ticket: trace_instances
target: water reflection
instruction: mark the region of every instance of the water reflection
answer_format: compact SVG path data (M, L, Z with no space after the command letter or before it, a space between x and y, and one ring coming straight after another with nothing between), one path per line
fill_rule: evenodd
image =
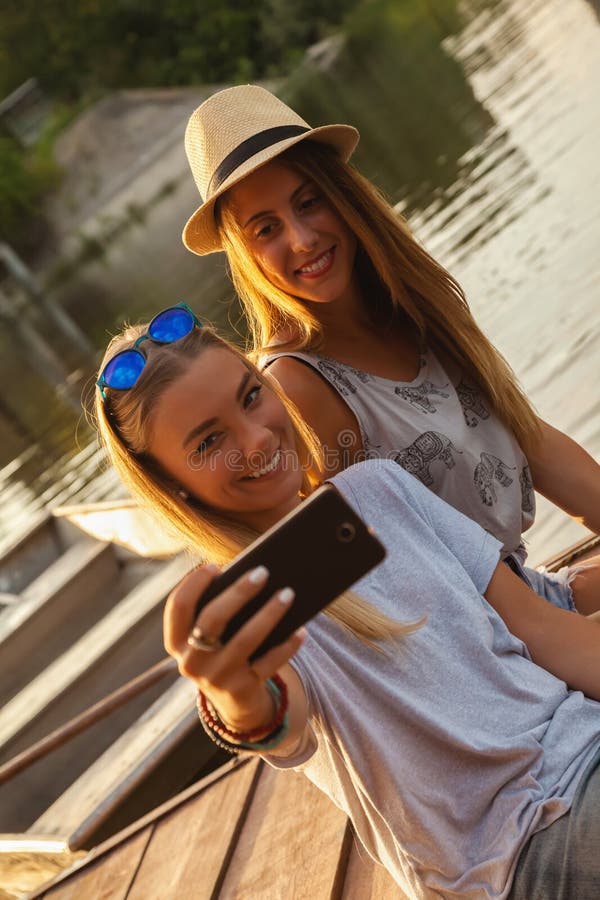
M496 122L485 140L490 147L499 142L515 151L481 173L464 172L466 191L458 201L456 222L484 222L467 240L459 240L438 217L425 211L418 225L419 233L463 282L479 320L512 364L542 416L583 443L592 454L600 456L600 425L597 386L600 373L599 263L597 249L600 236L600 169L597 152L600 118L596 87L600 81L600 31L589 3L540 0L529 4L501 3L492 18L483 10L461 33L444 44L463 65L475 94ZM533 556L539 558L579 538L584 531L542 501L538 518L528 535Z
M415 4L406 0L380 1L365 5L350 24L346 44L335 64L326 70L304 69L288 82L285 95L313 123L336 121L355 123L363 133L356 163L399 205L422 241L463 283L477 318L514 367L541 414L600 456L600 427L596 386L600 373L600 317L598 313L600 213L600 167L597 160L600 118L596 87L600 82L600 34L597 2L549 0L473 0L459 5L452 0ZM163 176L172 185L168 194L58 290L63 303L99 348L123 319L135 320L184 297L207 318L235 327L237 315L222 255L200 259L186 252L180 242L181 225L196 205L196 196L180 142L166 154ZM19 510L23 514L58 496L102 497L115 488L108 480L95 480L98 456L83 425L78 451L73 444L75 417L19 366L18 355L5 336L0 368L3 384L15 384L14 392L2 391L0 425L4 438L0 537ZM533 559L539 559L578 538L579 530L564 515L542 508L530 536Z
M442 41L461 28L461 20L454 0L440 0L427 4L417 4L403 0L381 0L358 10L349 23L344 48L335 65L326 72L305 67L291 79L283 96L312 123L350 122L360 129L361 140L354 157L357 166L394 201L403 200L408 211L419 208L430 201L433 192L450 188L456 181L461 160L471 147L482 140L493 121L485 107L477 100L460 62L449 53Z

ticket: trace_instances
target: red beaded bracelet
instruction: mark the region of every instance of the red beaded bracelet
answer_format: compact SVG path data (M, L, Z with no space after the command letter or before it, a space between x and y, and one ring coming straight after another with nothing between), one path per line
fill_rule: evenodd
M266 735L270 735L281 727L288 708L288 692L286 682L277 674L265 682L276 704L276 710L273 719L265 725L246 732L237 731L228 727L220 718L215 708L205 695L199 690L199 713L211 730L225 738L230 738L235 741L252 742Z

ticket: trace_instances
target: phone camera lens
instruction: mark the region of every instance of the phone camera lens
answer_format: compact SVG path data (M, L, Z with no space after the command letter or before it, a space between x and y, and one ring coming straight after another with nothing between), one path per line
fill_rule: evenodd
M354 538L356 534L356 530L353 524L349 522L343 522L338 526L337 531L337 536L339 541L343 543L347 543L351 542Z

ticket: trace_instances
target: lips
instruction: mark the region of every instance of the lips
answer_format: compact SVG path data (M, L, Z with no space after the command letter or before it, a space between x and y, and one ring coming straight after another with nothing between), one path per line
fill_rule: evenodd
M295 275L305 278L316 278L322 275L330 269L333 264L335 251L335 247L332 247L319 256L314 258L306 263L302 266L294 270Z
M273 455L270 462L262 468L255 471L244 477L244 480L248 479L252 479L254 480L268 475L276 469L281 459L281 452L278 448Z

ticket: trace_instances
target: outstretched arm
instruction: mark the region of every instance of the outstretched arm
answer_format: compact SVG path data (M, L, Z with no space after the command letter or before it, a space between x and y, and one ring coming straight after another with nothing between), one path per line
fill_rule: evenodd
M237 731L256 731L272 719L273 709L271 696L266 686L267 679L278 673L286 681L289 702L288 711L289 729L284 740L268 753L274 756L288 756L299 744L307 724L308 706L303 686L298 675L288 662L302 644L302 635L298 633L250 664L248 659L287 611L288 606L280 601L278 593L270 600L223 646L213 651L198 650L188 645L188 637L195 624L194 613L199 599L217 573L216 567L204 566L187 575L169 596L164 613L164 641L167 652L176 659L181 674L190 679L211 701L223 722ZM267 578L266 569L258 581L252 581L249 572L204 607L198 619L204 633L216 636L221 634L230 618L261 590Z
M528 458L535 490L596 533L600 533L600 465L576 442L547 423L540 420L542 432L538 447Z
M593 699L600 700L600 622L553 606L536 594L504 564L500 563L496 568L484 596L504 620L509 630L526 644L534 662L566 682L571 688L580 690Z

